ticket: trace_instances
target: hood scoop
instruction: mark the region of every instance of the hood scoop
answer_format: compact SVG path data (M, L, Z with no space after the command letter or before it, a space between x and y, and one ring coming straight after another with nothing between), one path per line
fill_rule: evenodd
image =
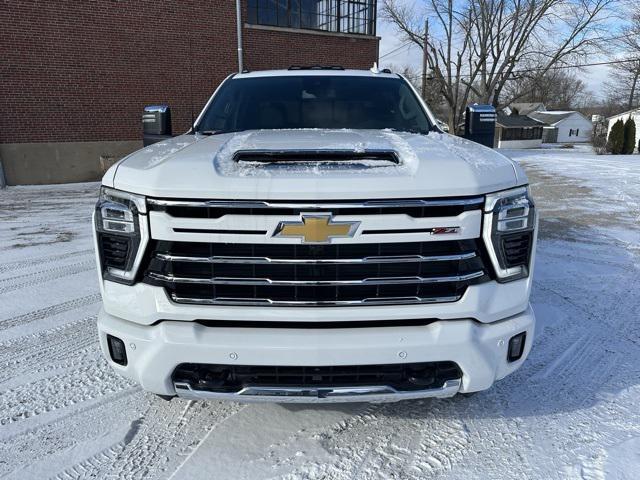
M400 163L398 155L394 150L375 149L353 150L304 149L302 150L240 150L236 152L233 157L234 162L241 163L284 164L317 163L362 163L373 164L382 166L397 165Z

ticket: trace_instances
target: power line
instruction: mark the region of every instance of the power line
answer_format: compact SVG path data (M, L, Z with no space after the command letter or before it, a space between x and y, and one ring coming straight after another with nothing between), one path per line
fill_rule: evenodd
M400 46L384 54L379 57L379 60L395 53L396 53L402 49L411 45L412 41L408 41L406 42Z
M543 67L532 68L519 70L515 70L511 72L512 74L517 73L525 73L535 71L556 70L560 69L575 68L581 68L586 67L608 65L617 64L640 61L640 58L636 59L617 60L602 62L596 62L583 64L565 65L555 65L547 68ZM471 77L471 74L463 74L459 75L453 75L454 78L463 77ZM420 76L418 75L413 75L408 78L416 79Z
M414 41L410 40L397 47L381 55L378 60L380 60L388 56L393 55L403 49L412 45ZM616 40L627 37L627 34L610 37L599 39L599 41L607 41ZM565 68L570 68L575 66L568 66ZM587 64L583 66L591 66ZM460 75L463 76L465 75Z
M406 42L406 43L384 54L380 56L380 59L393 55L400 52L402 50L406 48L411 47L410 46L412 42Z

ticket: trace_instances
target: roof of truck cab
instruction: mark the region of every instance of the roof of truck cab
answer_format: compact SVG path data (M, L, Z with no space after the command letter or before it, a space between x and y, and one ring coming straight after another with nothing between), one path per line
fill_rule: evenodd
M280 70L265 70L234 74L234 79L256 78L265 77L298 76L353 76L379 78L398 78L399 76L394 73L383 73L382 71L375 73L370 70L346 69L342 70L334 69L295 69L287 70L284 69Z

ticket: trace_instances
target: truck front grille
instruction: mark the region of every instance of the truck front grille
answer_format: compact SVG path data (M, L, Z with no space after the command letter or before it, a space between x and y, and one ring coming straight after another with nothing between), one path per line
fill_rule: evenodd
M144 277L146 283L164 287L172 300L179 303L223 305L334 306L451 302L459 300L469 285L488 280L478 240L458 240L453 241L390 243L363 243L316 245L294 244L246 244L152 241L150 256Z
M258 387L327 387L388 386L400 391L420 390L442 387L446 381L462 378L462 374L456 362L446 362L370 365L323 366L254 366L203 364L181 364L173 372L172 379L175 384L188 385L190 389L214 392L240 392L243 388Z

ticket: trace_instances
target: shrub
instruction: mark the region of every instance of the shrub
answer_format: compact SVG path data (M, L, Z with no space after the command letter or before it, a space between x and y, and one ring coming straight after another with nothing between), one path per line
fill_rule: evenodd
M620 119L614 123L609 134L607 144L607 151L612 154L621 154L623 150L624 144L624 122Z
M600 125L596 125L593 129L592 134L592 143L594 150L597 155L602 155L607 153L607 144L606 125L602 129Z
M630 118L625 122L624 127L624 137L622 153L625 154L633 154L635 147L636 127L635 122L632 117L628 117Z

